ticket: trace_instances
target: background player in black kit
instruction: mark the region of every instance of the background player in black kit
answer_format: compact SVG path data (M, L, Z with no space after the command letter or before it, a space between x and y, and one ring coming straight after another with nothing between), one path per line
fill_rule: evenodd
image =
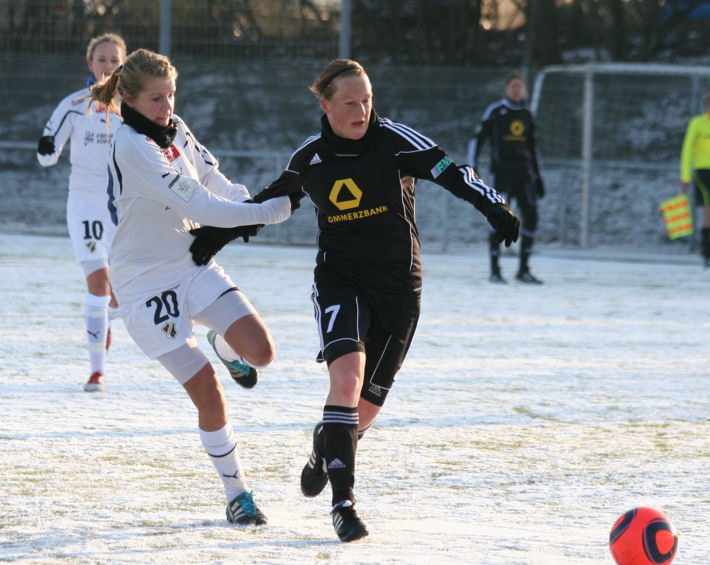
M377 116L373 108L370 80L362 67L354 61L341 59L330 62L311 87L323 110L320 133L306 139L291 157L286 169L279 178L253 199L258 202L288 193L293 203L306 195L316 208L319 229L318 248L312 297L321 340L319 359L327 361L331 385L321 419L314 429L313 452L301 475L302 493L310 498L320 493L330 479L332 490L332 522L341 541L354 541L369 533L355 512L353 492L357 441L379 413L410 345L419 316L422 279L419 238L414 216L415 178L422 178L436 182L484 213L493 228L496 240L508 246L518 238L521 223L497 192L483 183L469 166L457 166L434 142L404 125ZM239 228L220 237L211 229L196 232L195 246L203 257L215 252L232 237L244 234Z
M480 152L487 139L491 142L491 171L493 175L493 184L509 202L516 199L522 218L522 236L519 269L515 279L525 283L541 284L542 282L531 274L528 263L532 251L535 232L538 220L537 199L542 198L545 192L541 174L535 137L535 127L532 115L524 105L526 87L523 75L515 70L507 75L504 85L504 98L488 106L476 131L476 136L469 141L467 162L476 170ZM491 234L490 242L491 283L507 283L501 273L499 262L500 244Z

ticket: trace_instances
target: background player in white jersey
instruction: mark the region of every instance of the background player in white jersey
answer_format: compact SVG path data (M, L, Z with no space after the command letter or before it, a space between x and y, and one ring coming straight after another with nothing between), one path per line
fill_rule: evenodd
M262 204L248 203L249 191L241 184L232 183L219 171L217 160L200 145L185 123L174 112L177 71L166 57L141 48L130 55L120 69L92 90L92 97L112 108L115 93L120 91L123 126L116 132L109 156L109 202L117 227L111 252L111 280L128 333L149 357L158 359L184 387L196 407L202 443L224 483L227 499L227 519L238 524L266 524L266 518L255 504L244 477L222 387L211 364L199 348L193 333L193 321L211 328L208 337L219 357L224 361L233 377L247 389L256 383L256 367L270 363L275 353L271 335L253 306L213 259L201 265L194 264L190 251L196 238L190 233L202 223L220 227L278 223L288 218L292 211L289 197L281 197Z
M87 87L70 94L61 101L46 124L38 145L37 159L44 167L56 164L66 143L70 141L70 156L71 168L67 206L67 225L75 255L85 274L88 292L85 299L85 320L90 360L90 378L83 388L87 391L103 391L106 351L110 342L109 312L112 299L109 278L109 251L114 230L107 207L107 161L110 139L122 122L118 114L108 114L101 104L91 103L89 87L114 71L126 57L126 45L120 36L111 33L92 38L87 47L87 64L92 73ZM116 306L114 299L111 307Z

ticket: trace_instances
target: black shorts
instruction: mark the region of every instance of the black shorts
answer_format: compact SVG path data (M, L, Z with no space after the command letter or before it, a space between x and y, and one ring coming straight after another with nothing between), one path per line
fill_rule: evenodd
M710 207L710 169L698 169L693 172L693 184L695 188L695 200L697 206Z
M328 277L327 280L317 279L313 286L312 299L320 336L321 348L317 359L329 363L346 354L360 351L366 354L365 377L361 397L378 406L382 406L408 351L414 335L420 311L419 294L414 295L411 300L385 300L368 296L349 285Z

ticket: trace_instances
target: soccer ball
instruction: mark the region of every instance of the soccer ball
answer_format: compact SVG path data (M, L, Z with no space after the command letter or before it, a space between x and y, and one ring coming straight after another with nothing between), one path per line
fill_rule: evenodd
M644 507L639 507L628 511L618 518L612 527L609 538L610 550L614 559L618 565L669 565L673 560L676 554L678 543L678 538L673 524L663 513L652 508Z

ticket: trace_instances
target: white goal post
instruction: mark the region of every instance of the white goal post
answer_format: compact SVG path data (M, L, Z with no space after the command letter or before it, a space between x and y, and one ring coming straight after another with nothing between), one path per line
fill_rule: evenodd
M702 112L702 97L710 88L710 66L700 66L665 64L593 63L591 64L550 66L542 69L535 79L531 99L531 108L536 117L542 140L542 156L544 165L574 162L579 169L579 247L587 247L590 243L590 208L595 176L601 170L664 170L666 175L672 166L678 168L683 134L688 121L694 115Z

